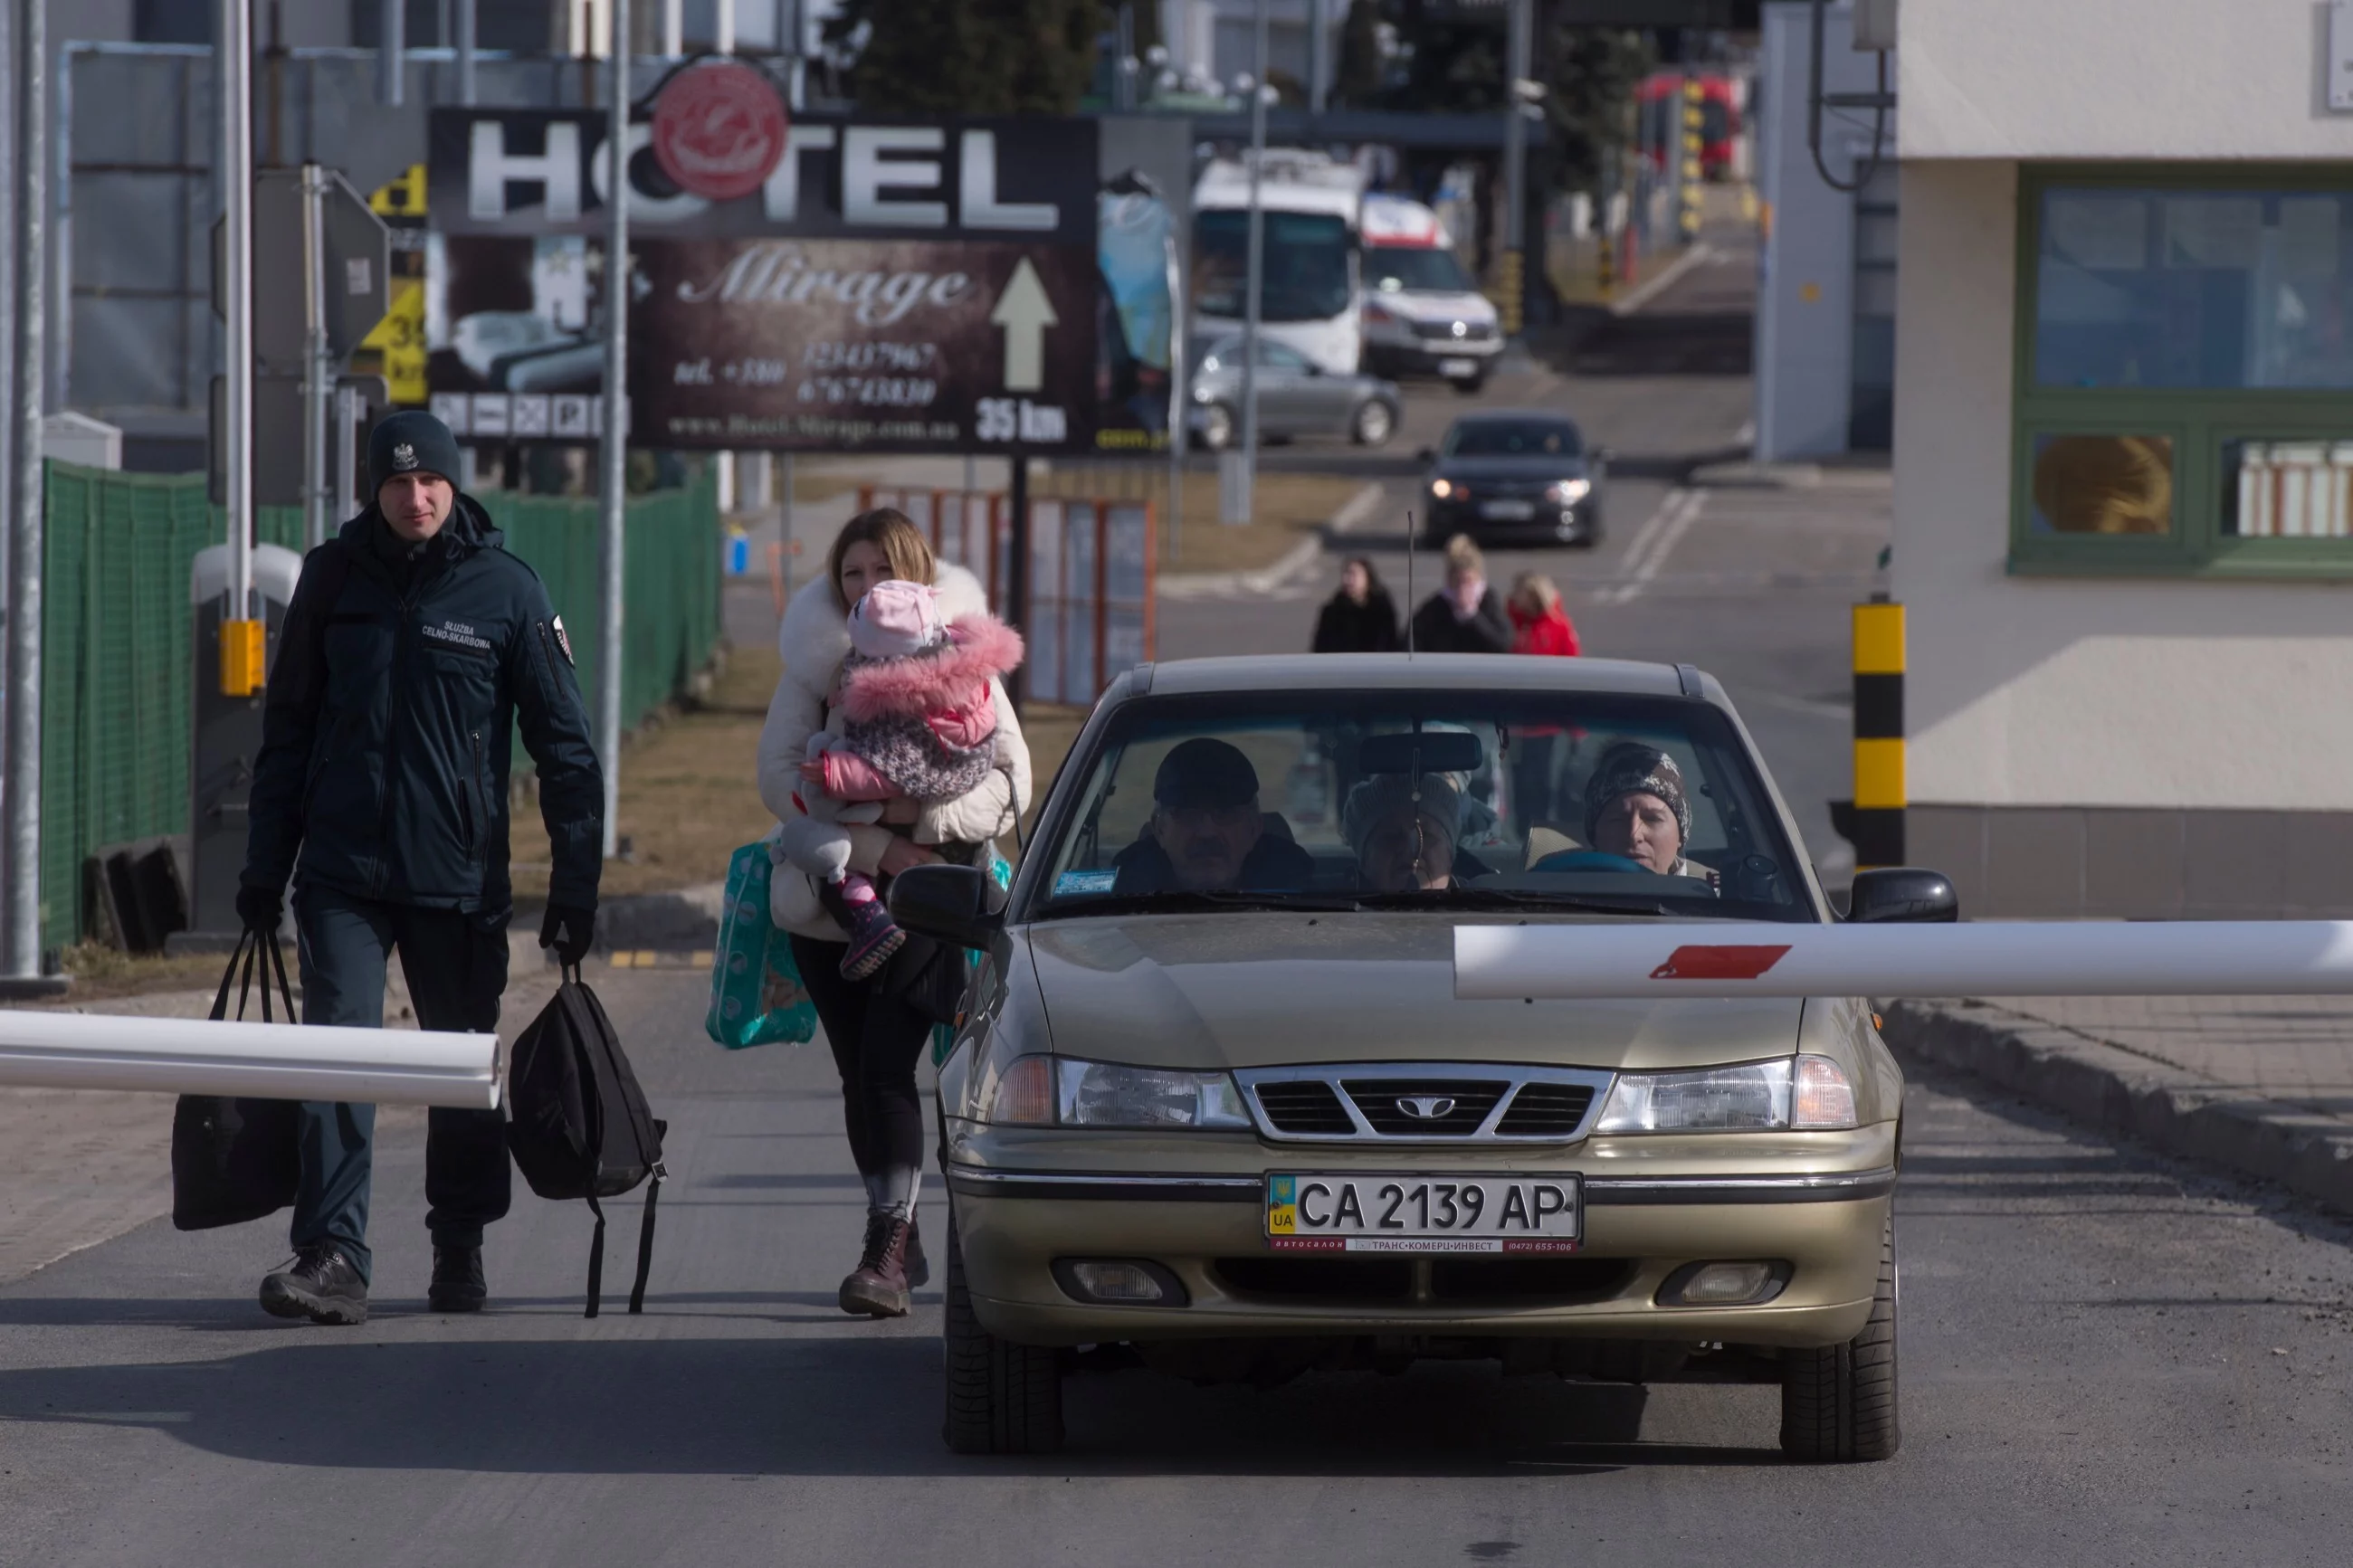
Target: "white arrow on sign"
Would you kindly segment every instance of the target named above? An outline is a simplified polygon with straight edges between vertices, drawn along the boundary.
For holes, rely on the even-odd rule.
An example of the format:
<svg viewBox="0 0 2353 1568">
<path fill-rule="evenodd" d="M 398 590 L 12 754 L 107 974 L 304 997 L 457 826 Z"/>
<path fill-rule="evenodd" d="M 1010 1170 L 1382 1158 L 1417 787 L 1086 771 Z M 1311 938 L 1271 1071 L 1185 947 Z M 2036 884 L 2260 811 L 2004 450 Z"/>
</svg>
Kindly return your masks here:
<svg viewBox="0 0 2353 1568">
<path fill-rule="evenodd" d="M 1019 258 L 1009 280 L 989 317 L 990 323 L 1005 328 L 1005 390 L 1016 392 L 1037 392 L 1043 389 L 1042 353 L 1044 330 L 1060 322 L 1046 289 L 1028 257 Z"/>
</svg>

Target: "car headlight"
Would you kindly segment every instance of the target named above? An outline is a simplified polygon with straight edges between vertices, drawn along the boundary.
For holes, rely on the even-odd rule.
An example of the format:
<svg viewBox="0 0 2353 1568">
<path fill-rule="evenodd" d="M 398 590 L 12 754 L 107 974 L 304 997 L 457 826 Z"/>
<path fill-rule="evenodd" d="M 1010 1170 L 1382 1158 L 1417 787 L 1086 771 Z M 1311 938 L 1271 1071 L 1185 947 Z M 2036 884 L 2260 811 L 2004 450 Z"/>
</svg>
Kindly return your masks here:
<svg viewBox="0 0 2353 1568">
<path fill-rule="evenodd" d="M 1559 481 L 1551 486 L 1546 493 L 1549 500 L 1558 504 L 1572 504 L 1582 500 L 1589 494 L 1592 487 L 1589 479 L 1577 478 Z"/>
<path fill-rule="evenodd" d="M 1437 499 L 1468 499 L 1471 491 L 1466 484 L 1441 478 L 1431 480 L 1430 492 Z"/>
<path fill-rule="evenodd" d="M 1065 1059 L 1056 1060 L 1057 1109 L 1061 1125 L 1092 1127 L 1249 1129 L 1252 1124 L 1235 1081 L 1224 1072 L 1204 1073 Z"/>
<path fill-rule="evenodd" d="M 1603 1134 L 1721 1131 L 1841 1130 L 1856 1126 L 1854 1091 L 1843 1070 L 1831 1058 L 1802 1056 L 1735 1066 L 1667 1073 L 1620 1074 L 1593 1130 Z"/>
</svg>

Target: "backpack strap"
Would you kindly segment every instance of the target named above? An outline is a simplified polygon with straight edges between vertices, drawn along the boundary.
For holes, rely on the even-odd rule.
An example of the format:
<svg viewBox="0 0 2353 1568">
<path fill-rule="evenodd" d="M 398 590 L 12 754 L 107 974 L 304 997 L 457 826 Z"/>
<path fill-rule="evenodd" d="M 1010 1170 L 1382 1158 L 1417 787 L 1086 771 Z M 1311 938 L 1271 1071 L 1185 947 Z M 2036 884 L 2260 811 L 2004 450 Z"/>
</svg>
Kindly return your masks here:
<svg viewBox="0 0 2353 1568">
<path fill-rule="evenodd" d="M 587 1300 L 584 1317 L 593 1319 L 599 1315 L 601 1301 L 601 1285 L 607 1226 L 606 1217 L 595 1195 L 592 1192 L 586 1198 L 596 1218 L 596 1222 L 586 1287 Z"/>
<path fill-rule="evenodd" d="M 659 1188 L 666 1173 L 662 1165 L 658 1162 L 652 1168 L 649 1186 L 642 1213 L 636 1273 L 628 1310 L 630 1314 L 641 1314 L 649 1270 Z"/>
</svg>

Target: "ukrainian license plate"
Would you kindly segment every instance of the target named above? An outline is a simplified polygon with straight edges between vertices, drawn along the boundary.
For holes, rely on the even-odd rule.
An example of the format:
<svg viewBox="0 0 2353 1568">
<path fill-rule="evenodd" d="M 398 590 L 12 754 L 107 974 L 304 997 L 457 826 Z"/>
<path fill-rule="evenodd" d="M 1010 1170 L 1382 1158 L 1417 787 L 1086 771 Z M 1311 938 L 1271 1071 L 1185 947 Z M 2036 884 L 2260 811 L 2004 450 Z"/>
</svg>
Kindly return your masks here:
<svg viewBox="0 0 2353 1568">
<path fill-rule="evenodd" d="M 1480 507 L 1481 516 L 1496 521 L 1527 521 L 1533 517 L 1535 510 L 1533 502 L 1522 500 L 1500 500 L 1482 502 Z"/>
<path fill-rule="evenodd" d="M 1482 1177 L 1411 1174 L 1335 1174 L 1282 1173 L 1267 1175 L 1266 1229 L 1271 1249 L 1288 1251 L 1398 1253 L 1565 1253 L 1577 1250 L 1581 1235 L 1581 1183 L 1577 1173 Z"/>
<path fill-rule="evenodd" d="M 1479 367 L 1476 361 L 1469 358 L 1447 358 L 1440 361 L 1438 368 L 1440 375 L 1446 377 L 1472 376 L 1477 374 Z"/>
</svg>

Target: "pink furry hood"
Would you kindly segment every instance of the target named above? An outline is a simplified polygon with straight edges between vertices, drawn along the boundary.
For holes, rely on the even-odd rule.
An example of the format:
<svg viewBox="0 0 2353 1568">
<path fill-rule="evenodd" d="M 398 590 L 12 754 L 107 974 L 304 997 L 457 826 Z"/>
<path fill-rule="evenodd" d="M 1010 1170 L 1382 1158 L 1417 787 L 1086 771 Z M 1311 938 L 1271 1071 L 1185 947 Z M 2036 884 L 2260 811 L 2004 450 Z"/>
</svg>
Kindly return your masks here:
<svg viewBox="0 0 2353 1568">
<path fill-rule="evenodd" d="M 988 682 L 1018 668 L 1025 655 L 1021 636 L 987 613 L 974 613 L 948 624 L 949 642 L 939 650 L 872 664 L 855 664 L 845 669 L 839 705 L 848 717 L 861 723 L 893 717 L 918 719 L 944 710 L 960 710 L 973 702 L 976 690 L 985 704 Z"/>
</svg>

